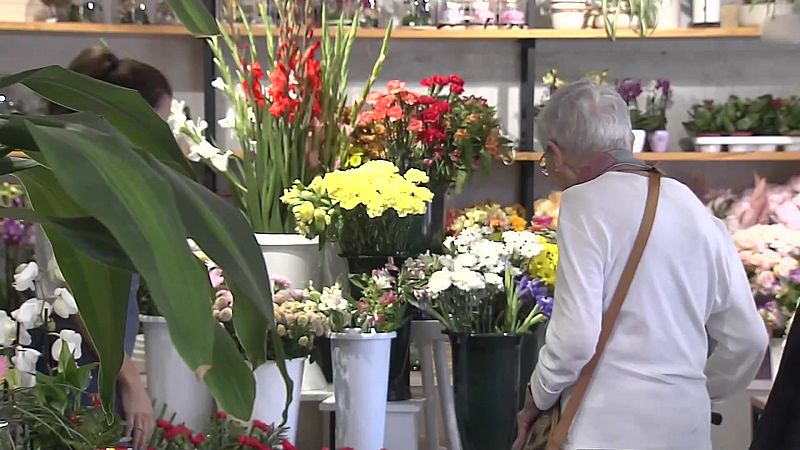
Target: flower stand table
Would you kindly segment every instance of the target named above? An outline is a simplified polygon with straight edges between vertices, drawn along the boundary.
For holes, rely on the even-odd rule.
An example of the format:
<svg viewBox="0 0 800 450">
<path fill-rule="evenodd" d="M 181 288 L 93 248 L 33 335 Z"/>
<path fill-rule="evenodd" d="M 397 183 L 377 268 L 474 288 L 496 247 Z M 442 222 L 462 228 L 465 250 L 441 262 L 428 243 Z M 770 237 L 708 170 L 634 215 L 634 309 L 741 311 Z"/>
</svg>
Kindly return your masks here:
<svg viewBox="0 0 800 450">
<path fill-rule="evenodd" d="M 405 401 L 387 402 L 387 408 L 385 425 L 384 448 L 392 450 L 420 450 L 419 441 L 421 430 L 419 426 L 422 420 L 425 398 L 413 398 Z M 324 415 L 324 446 L 328 448 L 335 448 L 336 443 L 331 442 L 331 432 L 335 419 L 335 407 L 336 401 L 334 396 L 330 396 L 319 404 L 319 409 Z"/>
</svg>

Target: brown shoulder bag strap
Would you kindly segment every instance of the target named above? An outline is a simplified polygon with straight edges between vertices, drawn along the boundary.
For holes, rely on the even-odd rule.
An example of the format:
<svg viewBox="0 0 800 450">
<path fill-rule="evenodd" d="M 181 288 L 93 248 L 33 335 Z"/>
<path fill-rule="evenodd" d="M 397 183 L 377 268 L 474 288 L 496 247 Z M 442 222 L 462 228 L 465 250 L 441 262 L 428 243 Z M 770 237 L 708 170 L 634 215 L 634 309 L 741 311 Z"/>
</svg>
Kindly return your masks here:
<svg viewBox="0 0 800 450">
<path fill-rule="evenodd" d="M 633 248 L 629 256 L 617 287 L 612 298 L 608 309 L 603 316 L 600 334 L 595 353 L 588 363 L 584 366 L 566 404 L 562 412 L 560 420 L 550 438 L 546 447 L 547 450 L 558 450 L 562 449 L 572 423 L 589 386 L 615 325 L 651 232 L 655 218 L 660 190 L 661 173 L 656 170 L 650 171 L 647 199 L 644 213 Z"/>
</svg>

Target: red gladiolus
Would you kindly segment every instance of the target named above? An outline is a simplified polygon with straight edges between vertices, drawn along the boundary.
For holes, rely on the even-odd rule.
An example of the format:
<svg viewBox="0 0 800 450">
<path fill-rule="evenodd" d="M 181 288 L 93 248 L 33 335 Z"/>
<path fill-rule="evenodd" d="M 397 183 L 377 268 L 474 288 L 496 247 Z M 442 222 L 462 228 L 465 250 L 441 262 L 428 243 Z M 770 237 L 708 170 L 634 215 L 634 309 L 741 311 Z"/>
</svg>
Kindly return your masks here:
<svg viewBox="0 0 800 450">
<path fill-rule="evenodd" d="M 246 65 L 246 69 L 254 79 L 259 80 L 264 77 L 264 73 L 260 63 L 256 61 L 257 62 L 251 62 L 250 64 Z"/>
<path fill-rule="evenodd" d="M 281 442 L 282 449 L 285 450 L 297 450 L 297 448 L 293 445 L 286 439 L 283 439 Z"/>
<path fill-rule="evenodd" d="M 164 430 L 169 430 L 173 428 L 174 426 L 172 423 L 166 420 L 162 419 L 158 419 L 156 422 L 156 426 Z"/>
<path fill-rule="evenodd" d="M 253 421 L 253 428 L 266 432 L 269 432 L 271 428 L 270 427 L 270 426 L 265 423 L 257 419 Z"/>
</svg>

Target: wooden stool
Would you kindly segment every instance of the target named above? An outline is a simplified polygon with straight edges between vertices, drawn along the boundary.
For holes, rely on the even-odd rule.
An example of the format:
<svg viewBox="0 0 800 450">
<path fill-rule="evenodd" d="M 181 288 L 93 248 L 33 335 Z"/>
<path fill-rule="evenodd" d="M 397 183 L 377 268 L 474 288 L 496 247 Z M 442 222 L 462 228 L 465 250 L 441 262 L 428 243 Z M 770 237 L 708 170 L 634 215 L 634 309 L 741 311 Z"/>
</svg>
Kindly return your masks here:
<svg viewBox="0 0 800 450">
<path fill-rule="evenodd" d="M 439 431 L 437 423 L 438 411 L 442 411 L 442 418 L 447 441 L 447 450 L 462 450 L 458 430 L 453 397 L 453 392 L 447 360 L 447 354 L 446 350 L 447 336 L 442 333 L 443 328 L 437 320 L 412 320 L 411 339 L 419 350 L 422 373 L 422 381 L 425 400 L 425 417 L 427 450 L 439 450 Z M 437 382 L 434 382 L 434 363 Z M 436 401 L 438 397 L 438 408 Z"/>
</svg>

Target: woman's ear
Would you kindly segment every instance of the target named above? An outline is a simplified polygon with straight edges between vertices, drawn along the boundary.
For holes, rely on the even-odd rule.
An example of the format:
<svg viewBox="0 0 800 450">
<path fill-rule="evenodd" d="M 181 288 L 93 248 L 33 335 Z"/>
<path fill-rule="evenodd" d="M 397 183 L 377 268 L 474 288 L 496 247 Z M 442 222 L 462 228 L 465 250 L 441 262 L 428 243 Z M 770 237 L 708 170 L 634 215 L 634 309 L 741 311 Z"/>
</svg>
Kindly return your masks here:
<svg viewBox="0 0 800 450">
<path fill-rule="evenodd" d="M 549 141 L 547 145 L 547 149 L 549 152 L 549 159 L 548 164 L 551 168 L 552 171 L 557 173 L 561 171 L 561 169 L 565 163 L 564 154 L 558 144 L 553 141 Z"/>
</svg>

